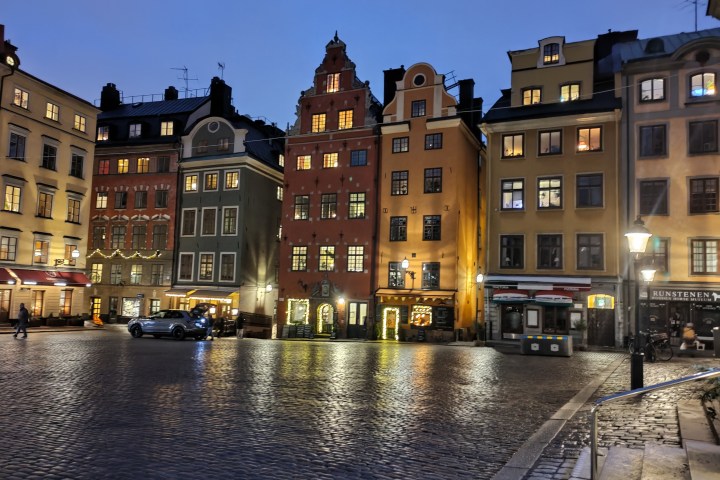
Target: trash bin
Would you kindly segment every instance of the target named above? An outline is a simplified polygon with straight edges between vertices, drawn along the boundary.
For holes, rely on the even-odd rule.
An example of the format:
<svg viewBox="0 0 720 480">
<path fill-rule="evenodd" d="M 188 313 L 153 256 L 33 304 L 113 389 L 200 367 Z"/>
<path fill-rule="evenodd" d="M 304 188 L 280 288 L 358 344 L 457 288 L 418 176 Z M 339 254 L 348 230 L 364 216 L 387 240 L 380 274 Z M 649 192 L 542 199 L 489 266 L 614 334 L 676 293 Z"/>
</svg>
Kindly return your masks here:
<svg viewBox="0 0 720 480">
<path fill-rule="evenodd" d="M 524 354 L 542 355 L 557 356 L 571 356 L 573 351 L 572 336 L 566 335 L 522 335 L 520 339 L 521 353 Z"/>
<path fill-rule="evenodd" d="M 713 331 L 714 356 L 716 357 L 720 357 L 720 327 L 715 327 L 714 326 Z"/>
</svg>

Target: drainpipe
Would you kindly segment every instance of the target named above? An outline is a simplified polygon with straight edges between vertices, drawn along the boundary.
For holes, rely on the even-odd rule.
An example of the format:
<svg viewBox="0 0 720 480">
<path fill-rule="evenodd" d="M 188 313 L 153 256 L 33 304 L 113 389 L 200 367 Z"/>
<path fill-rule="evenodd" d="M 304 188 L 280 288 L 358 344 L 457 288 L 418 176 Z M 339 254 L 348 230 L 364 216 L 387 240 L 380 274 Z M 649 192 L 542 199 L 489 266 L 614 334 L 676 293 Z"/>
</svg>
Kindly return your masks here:
<svg viewBox="0 0 720 480">
<path fill-rule="evenodd" d="M 379 254 L 379 221 L 380 201 L 379 176 L 381 172 L 380 164 L 381 158 L 380 152 L 381 148 L 381 133 L 380 124 L 374 125 L 375 133 L 375 151 L 376 155 L 374 180 L 375 188 L 374 223 L 373 230 L 374 244 L 370 273 L 371 298 L 368 315 L 372 318 L 371 326 L 372 330 L 366 333 L 366 339 L 374 340 L 374 331 L 377 320 L 377 310 L 375 290 L 377 275 L 377 264 L 376 260 Z M 367 317 L 364 322 L 367 329 Z"/>
</svg>

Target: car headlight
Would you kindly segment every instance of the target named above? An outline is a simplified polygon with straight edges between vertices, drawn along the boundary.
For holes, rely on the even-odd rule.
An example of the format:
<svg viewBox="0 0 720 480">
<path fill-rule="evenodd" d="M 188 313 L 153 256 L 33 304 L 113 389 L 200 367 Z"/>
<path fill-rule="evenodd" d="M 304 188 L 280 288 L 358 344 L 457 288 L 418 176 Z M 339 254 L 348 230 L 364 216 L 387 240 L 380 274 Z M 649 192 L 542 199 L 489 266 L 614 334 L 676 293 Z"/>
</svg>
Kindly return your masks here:
<svg viewBox="0 0 720 480">
<path fill-rule="evenodd" d="M 204 323 L 200 321 L 199 322 L 195 322 L 195 327 L 199 328 L 203 328 L 204 327 Z"/>
</svg>

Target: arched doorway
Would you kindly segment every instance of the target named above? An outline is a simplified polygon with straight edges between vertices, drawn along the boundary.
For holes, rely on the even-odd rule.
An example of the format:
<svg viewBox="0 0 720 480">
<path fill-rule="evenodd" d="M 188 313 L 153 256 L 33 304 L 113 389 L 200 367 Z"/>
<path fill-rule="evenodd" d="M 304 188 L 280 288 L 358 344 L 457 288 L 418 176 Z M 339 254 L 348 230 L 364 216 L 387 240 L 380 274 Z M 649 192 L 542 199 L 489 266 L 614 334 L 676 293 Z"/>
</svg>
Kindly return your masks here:
<svg viewBox="0 0 720 480">
<path fill-rule="evenodd" d="M 319 305 L 317 309 L 317 333 L 326 334 L 332 333 L 333 328 L 334 308 L 329 303 L 324 303 Z"/>
</svg>

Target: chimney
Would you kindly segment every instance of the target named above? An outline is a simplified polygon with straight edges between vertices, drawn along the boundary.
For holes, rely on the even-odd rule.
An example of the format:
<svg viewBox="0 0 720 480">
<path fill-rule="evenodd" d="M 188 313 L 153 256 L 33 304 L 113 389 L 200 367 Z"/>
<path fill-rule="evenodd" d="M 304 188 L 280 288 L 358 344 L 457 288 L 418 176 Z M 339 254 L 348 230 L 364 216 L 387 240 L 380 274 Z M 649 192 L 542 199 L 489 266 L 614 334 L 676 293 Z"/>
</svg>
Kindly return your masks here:
<svg viewBox="0 0 720 480">
<path fill-rule="evenodd" d="M 179 98 L 179 94 L 177 89 L 173 86 L 169 86 L 169 87 L 165 89 L 164 96 L 164 100 L 168 101 L 169 100 L 176 100 Z"/>
<path fill-rule="evenodd" d="M 232 102 L 232 88 L 226 84 L 223 80 L 218 77 L 213 77 L 210 88 L 210 102 L 211 100 L 210 114 L 216 116 L 228 116 L 233 113 Z"/>
<path fill-rule="evenodd" d="M 109 83 L 103 87 L 101 94 L 100 109 L 104 111 L 112 110 L 118 108 L 121 104 L 120 97 L 120 93 L 117 89 L 115 84 Z"/>
<path fill-rule="evenodd" d="M 384 73 L 384 100 L 383 107 L 387 106 L 394 98 L 396 93 L 396 82 L 402 80 L 405 74 L 405 69 L 402 64 L 400 68 L 385 70 Z"/>
</svg>

